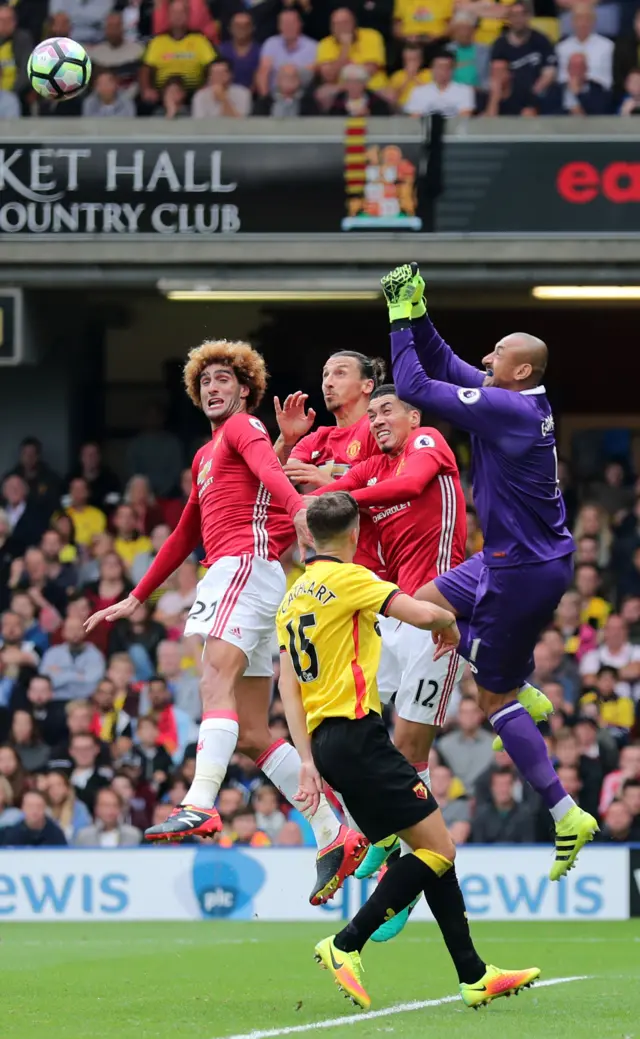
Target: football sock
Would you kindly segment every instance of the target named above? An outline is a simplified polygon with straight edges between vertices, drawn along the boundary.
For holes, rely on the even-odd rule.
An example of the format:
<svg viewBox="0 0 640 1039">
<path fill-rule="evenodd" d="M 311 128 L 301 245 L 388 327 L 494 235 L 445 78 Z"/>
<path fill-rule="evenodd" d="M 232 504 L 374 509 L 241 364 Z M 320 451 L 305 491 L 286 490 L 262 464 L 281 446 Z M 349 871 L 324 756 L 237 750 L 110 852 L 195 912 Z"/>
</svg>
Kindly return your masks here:
<svg viewBox="0 0 640 1039">
<path fill-rule="evenodd" d="M 232 711 L 211 711 L 204 714 L 200 725 L 196 756 L 196 767 L 193 781 L 184 802 L 200 808 L 213 808 L 221 784 L 225 776 L 229 762 L 235 750 L 239 731 L 237 714 Z"/>
<path fill-rule="evenodd" d="M 483 976 L 486 970 L 486 965 L 476 952 L 471 936 L 463 897 L 454 866 L 439 876 L 431 874 L 423 888 L 425 898 L 438 925 L 457 972 L 460 983 L 473 984 Z"/>
<path fill-rule="evenodd" d="M 302 802 L 298 802 L 294 799 L 299 787 L 301 760 L 297 750 L 285 740 L 279 739 L 256 760 L 256 764 L 279 790 L 292 806 L 298 810 L 311 825 L 319 851 L 329 846 L 337 837 L 340 829 L 340 822 L 325 797 L 321 796 L 320 803 L 315 813 L 311 814 L 310 810 L 303 807 Z"/>
<path fill-rule="evenodd" d="M 534 721 L 522 705 L 516 701 L 498 710 L 489 719 L 496 733 L 501 737 L 505 749 L 521 774 L 541 797 L 556 821 L 564 816 L 575 804 L 562 785 L 549 759 L 545 742 Z"/>
<path fill-rule="evenodd" d="M 377 928 L 384 922 L 403 910 L 423 888 L 429 867 L 413 853 L 400 858 L 391 864 L 367 901 L 345 928 L 336 935 L 335 942 L 336 947 L 346 952 L 360 951 Z"/>
<path fill-rule="evenodd" d="M 429 850 L 421 849 L 398 859 L 391 864 L 368 900 L 352 920 L 334 939 L 336 947 L 346 952 L 360 951 L 377 928 L 405 908 L 423 891 L 438 924 L 457 971 L 460 982 L 472 984 L 479 980 L 485 972 L 486 966 L 475 951 L 466 918 L 464 902 L 451 861 Z"/>
</svg>

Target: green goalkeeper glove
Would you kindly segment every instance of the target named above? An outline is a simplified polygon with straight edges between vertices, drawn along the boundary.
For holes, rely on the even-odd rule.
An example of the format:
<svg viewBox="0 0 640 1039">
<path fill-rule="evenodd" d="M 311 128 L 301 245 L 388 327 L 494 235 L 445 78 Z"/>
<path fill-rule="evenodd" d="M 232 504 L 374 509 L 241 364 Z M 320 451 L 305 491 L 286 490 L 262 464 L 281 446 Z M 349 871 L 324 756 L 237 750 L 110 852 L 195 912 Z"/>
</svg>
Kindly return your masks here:
<svg viewBox="0 0 640 1039">
<path fill-rule="evenodd" d="M 401 265 L 382 278 L 381 282 L 388 308 L 390 321 L 420 318 L 426 314 L 426 304 L 424 298 L 424 281 L 419 272 L 418 266 L 416 262 L 409 264 Z"/>
<path fill-rule="evenodd" d="M 396 268 L 382 278 L 381 283 L 388 309 L 390 322 L 411 319 L 413 306 L 413 296 L 416 289 L 414 281 L 418 269 L 416 264 L 406 264 Z"/>
<path fill-rule="evenodd" d="M 425 292 L 425 282 L 418 270 L 413 279 L 414 291 L 412 298 L 412 311 L 411 316 L 412 320 L 421 318 L 425 316 L 427 311 Z"/>
</svg>

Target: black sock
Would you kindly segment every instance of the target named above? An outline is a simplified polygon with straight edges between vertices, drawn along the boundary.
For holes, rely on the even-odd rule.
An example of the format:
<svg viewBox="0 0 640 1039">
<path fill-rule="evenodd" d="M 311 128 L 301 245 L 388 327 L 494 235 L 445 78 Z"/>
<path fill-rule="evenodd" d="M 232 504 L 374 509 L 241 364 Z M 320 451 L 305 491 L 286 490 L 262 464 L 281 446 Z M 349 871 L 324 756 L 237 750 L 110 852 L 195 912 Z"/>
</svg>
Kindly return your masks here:
<svg viewBox="0 0 640 1039">
<path fill-rule="evenodd" d="M 441 932 L 461 983 L 473 984 L 483 976 L 487 967 L 475 950 L 470 932 L 463 898 L 453 866 L 440 876 L 416 854 L 406 854 L 391 865 L 370 897 L 353 919 L 335 938 L 335 947 L 346 952 L 361 951 L 366 942 L 382 923 L 408 906 L 422 890 Z"/>
<path fill-rule="evenodd" d="M 371 936 L 383 922 L 404 909 L 423 890 L 427 880 L 426 875 L 433 872 L 416 855 L 408 854 L 391 864 L 372 894 L 353 919 L 335 938 L 335 944 L 338 949 L 347 952 L 360 951 Z"/>
<path fill-rule="evenodd" d="M 438 877 L 432 870 L 423 888 L 425 898 L 439 927 L 458 974 L 460 983 L 474 984 L 485 974 L 486 966 L 475 950 L 471 936 L 463 898 L 454 867 Z"/>
</svg>

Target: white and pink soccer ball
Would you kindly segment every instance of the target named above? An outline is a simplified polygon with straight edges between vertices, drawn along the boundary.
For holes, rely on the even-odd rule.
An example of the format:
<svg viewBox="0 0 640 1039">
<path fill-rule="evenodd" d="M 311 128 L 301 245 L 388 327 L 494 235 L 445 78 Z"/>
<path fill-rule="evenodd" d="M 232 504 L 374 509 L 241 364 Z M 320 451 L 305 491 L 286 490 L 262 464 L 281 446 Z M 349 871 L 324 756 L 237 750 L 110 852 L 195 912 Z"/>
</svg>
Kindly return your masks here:
<svg viewBox="0 0 640 1039">
<path fill-rule="evenodd" d="M 91 77 L 91 61 L 83 47 L 78 43 L 68 38 L 61 37 L 47 39 L 37 45 L 30 56 L 28 64 L 28 75 L 32 86 L 37 93 L 50 100 L 59 101 L 67 100 L 80 94 L 87 86 Z"/>
</svg>

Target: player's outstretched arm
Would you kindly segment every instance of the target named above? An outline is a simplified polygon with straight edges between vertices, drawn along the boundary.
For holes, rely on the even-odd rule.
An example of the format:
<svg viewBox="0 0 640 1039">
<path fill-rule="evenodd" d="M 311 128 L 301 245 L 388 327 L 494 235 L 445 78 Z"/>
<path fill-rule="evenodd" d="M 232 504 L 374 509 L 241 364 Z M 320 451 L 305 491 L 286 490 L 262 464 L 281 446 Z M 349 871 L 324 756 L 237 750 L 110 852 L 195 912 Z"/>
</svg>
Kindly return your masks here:
<svg viewBox="0 0 640 1039">
<path fill-rule="evenodd" d="M 201 536 L 200 511 L 198 502 L 190 498 L 183 510 L 179 523 L 159 551 L 146 574 L 126 599 L 112 606 L 91 615 L 85 623 L 85 628 L 88 633 L 104 620 L 112 623 L 120 619 L 131 616 L 139 604 L 147 600 L 153 592 L 165 582 L 168 578 L 200 544 Z"/>
<path fill-rule="evenodd" d="M 437 648 L 433 658 L 436 660 L 459 645 L 460 636 L 455 617 L 453 613 L 434 604 L 419 601 L 404 593 L 399 593 L 390 601 L 386 614 L 418 628 L 431 631 Z"/>
<path fill-rule="evenodd" d="M 358 463 L 335 480 L 330 478 L 328 482 L 318 486 L 315 490 L 308 492 L 309 496 L 314 497 L 320 494 L 338 490 L 348 492 L 355 497 L 358 489 L 366 487 L 368 478 L 371 474 L 371 469 L 369 464 L 370 460 L 368 459 L 363 462 Z"/>
<path fill-rule="evenodd" d="M 284 472 L 294 485 L 306 493 L 312 493 L 311 488 L 335 489 L 333 478 L 328 470 L 330 466 L 317 466 L 312 463 L 306 463 L 292 455 L 284 467 Z"/>
<path fill-rule="evenodd" d="M 299 789 L 294 799 L 310 809 L 313 815 L 317 810 L 322 792 L 322 780 L 313 762 L 311 747 L 299 684 L 290 658 L 285 649 L 281 648 L 280 663 L 280 676 L 278 685 L 290 734 L 294 745 L 301 758 L 301 769 Z"/>
<path fill-rule="evenodd" d="M 415 350 L 413 328 L 409 322 L 400 321 L 391 332 L 391 349 L 394 380 L 398 396 L 409 403 L 446 419 L 456 426 L 498 444 L 507 454 L 517 456 L 539 432 L 539 423 L 519 394 L 495 387 L 473 387 L 457 386 L 430 378 L 419 363 Z"/>
<path fill-rule="evenodd" d="M 253 473 L 270 493 L 274 502 L 284 508 L 294 525 L 302 557 L 304 557 L 307 545 L 311 547 L 313 543 L 306 524 L 306 512 L 302 497 L 289 481 L 278 461 L 264 425 L 257 419 L 245 413 L 241 413 L 228 420 L 225 427 L 227 439 Z"/>
<path fill-rule="evenodd" d="M 235 449 L 252 472 L 264 485 L 271 495 L 274 501 L 286 510 L 292 520 L 303 507 L 302 497 L 292 486 L 282 470 L 268 436 L 266 429 L 260 420 L 243 413 L 230 418 L 225 426 L 227 440 Z"/>
<path fill-rule="evenodd" d="M 442 469 L 442 455 L 434 448 L 433 452 L 427 451 L 417 453 L 407 458 L 404 469 L 401 474 L 351 492 L 358 504 L 363 507 L 376 506 L 390 506 L 415 500 Z"/>
<path fill-rule="evenodd" d="M 430 376 L 441 381 L 469 387 L 481 386 L 484 377 L 482 372 L 459 358 L 438 333 L 428 315 L 426 303 L 425 284 L 416 263 L 410 263 L 395 269 L 381 280 L 388 304 L 392 321 L 399 316 L 395 311 L 393 317 L 390 310 L 395 301 L 388 296 L 398 295 L 404 283 L 406 285 L 405 296 L 411 291 L 411 310 L 406 315 L 412 322 L 415 349 L 420 363 Z"/>
<path fill-rule="evenodd" d="M 416 499 L 436 475 L 441 466 L 441 457 L 435 452 L 430 457 L 421 457 L 415 455 L 407 459 L 404 470 L 400 476 L 391 477 L 369 486 L 368 482 L 374 471 L 369 459 L 356 465 L 337 480 L 312 492 L 311 497 L 330 491 L 341 490 L 348 491 L 361 507 L 395 505 Z"/>
<path fill-rule="evenodd" d="M 428 374 L 441 381 L 469 387 L 479 387 L 483 385 L 484 373 L 480 370 L 459 358 L 438 333 L 429 316 L 425 314 L 422 318 L 412 321 L 415 349 L 421 365 Z"/>
<path fill-rule="evenodd" d="M 280 434 L 274 445 L 274 450 L 279 461 L 284 465 L 287 461 L 298 441 L 308 433 L 313 425 L 317 414 L 311 407 L 305 414 L 305 406 L 309 396 L 301 391 L 297 391 L 286 397 L 282 406 L 278 397 L 274 397 L 274 408 Z"/>
</svg>

